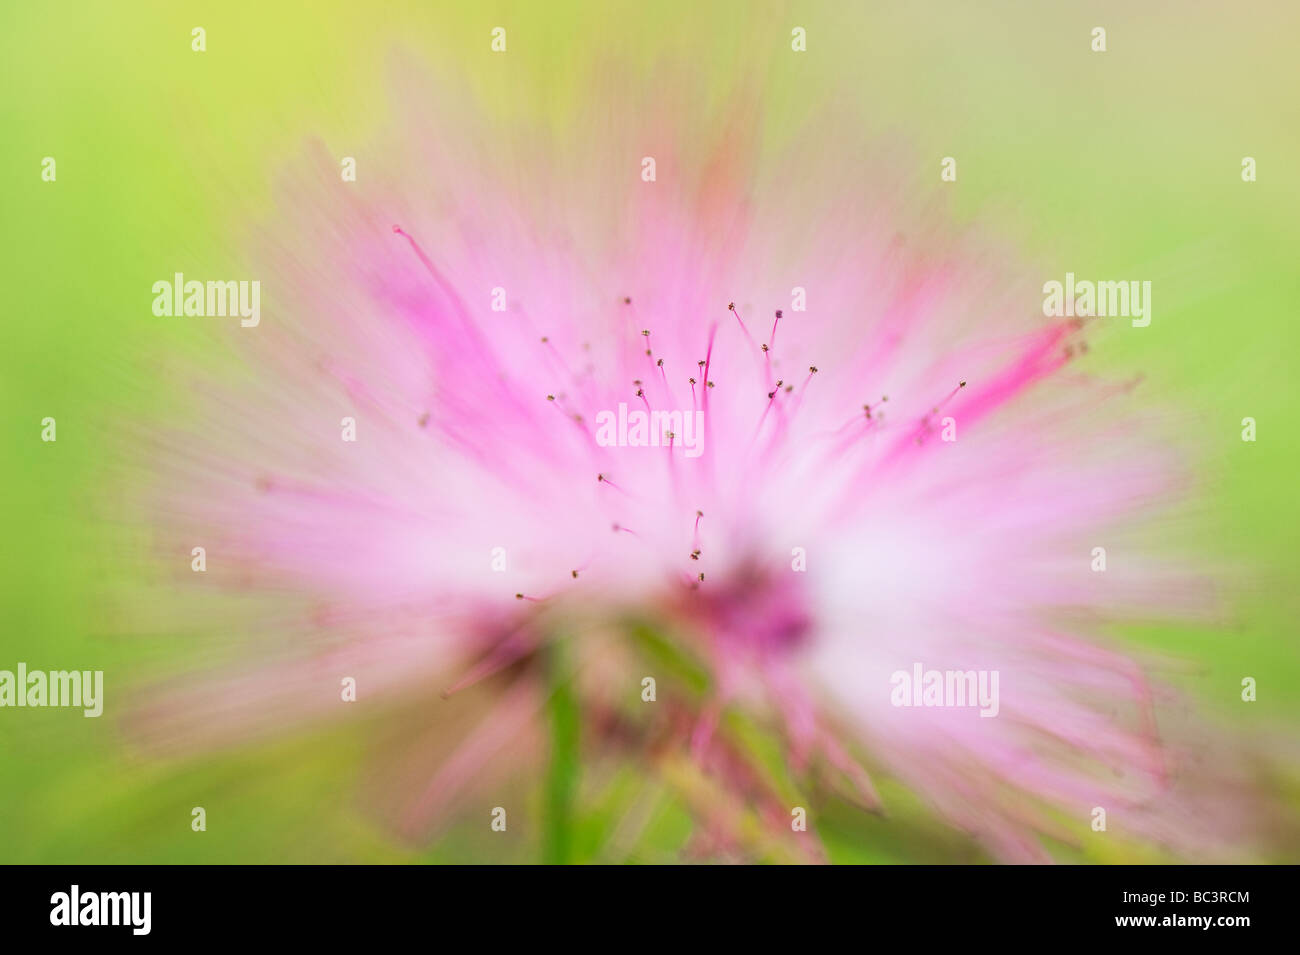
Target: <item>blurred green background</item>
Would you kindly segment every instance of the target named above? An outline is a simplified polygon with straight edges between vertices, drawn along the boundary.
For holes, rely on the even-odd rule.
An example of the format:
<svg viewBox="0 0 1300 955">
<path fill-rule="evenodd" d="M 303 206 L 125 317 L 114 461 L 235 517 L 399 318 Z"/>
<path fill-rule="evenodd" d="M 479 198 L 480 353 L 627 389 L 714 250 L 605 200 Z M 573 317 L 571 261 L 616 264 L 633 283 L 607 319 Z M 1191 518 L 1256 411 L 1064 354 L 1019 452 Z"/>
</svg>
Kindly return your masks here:
<svg viewBox="0 0 1300 955">
<path fill-rule="evenodd" d="M 1300 122 L 1295 46 L 1300 10 L 1294 3 L 733 3 L 463 3 L 233 2 L 184 4 L 145 1 L 5 4 L 0 12 L 0 201 L 6 305 L 0 379 L 3 544 L 0 548 L 0 668 L 104 668 L 109 691 L 182 668 L 197 650 L 184 633 L 122 631 L 120 603 L 143 591 L 135 528 L 104 511 L 113 463 L 126 452 L 114 420 L 163 416 L 185 398 L 157 380 L 159 354 L 201 361 L 211 340 L 192 323 L 158 323 L 149 311 L 151 282 L 176 270 L 239 275 L 240 238 L 270 204 L 271 181 L 310 136 L 347 155 L 397 116 L 385 82 L 385 62 L 400 49 L 463 79 L 498 123 L 525 112 L 563 119 L 584 97 L 589 64 L 612 57 L 633 72 L 670 55 L 694 63 L 702 93 L 748 70 L 765 78 L 767 135 L 778 140 L 828 99 L 864 131 L 895 138 L 937 174 L 940 156 L 958 157 L 960 178 L 951 194 L 957 219 L 996 230 L 1052 275 L 1063 261 L 1081 276 L 1144 276 L 1156 282 L 1154 323 L 1106 349 L 1107 371 L 1145 373 L 1152 396 L 1182 411 L 1198 477 L 1198 520 L 1174 543 L 1242 567 L 1221 627 L 1134 629 L 1127 638 L 1189 661 L 1173 678 L 1195 693 L 1216 722 L 1263 734 L 1300 727 L 1297 560 L 1296 415 Z M 575 740 L 559 697 L 553 704 L 556 765 L 537 790 L 519 794 L 554 825 L 529 827 L 508 849 L 481 827 L 456 829 L 434 848 L 400 847 L 366 811 L 363 793 L 371 726 L 333 727 L 229 754 L 161 763 L 134 754 L 112 717 L 91 721 L 69 710 L 0 711 L 0 862 L 215 862 L 607 859 L 599 848 L 638 787 L 615 768 L 595 787 L 576 767 Z M 977 861 L 983 856 L 887 781 L 888 821 L 833 806 L 814 822 L 834 861 Z M 691 828 L 685 808 L 670 795 L 657 800 L 634 859 L 670 862 Z M 222 821 L 200 837 L 189 830 L 191 805 Z M 489 31 L 509 28 L 509 57 L 490 58 Z M 1150 857 L 1112 843 L 1111 855 L 1073 855 L 1093 862 Z M 1258 703 L 1239 703 L 1241 676 L 1259 679 Z M 808 54 L 789 54 L 791 27 L 807 28 Z M 40 420 L 58 418 L 58 443 L 40 442 Z M 1107 28 L 1109 52 L 1090 52 L 1092 27 Z M 1241 182 L 1241 157 L 1257 158 L 1258 182 Z M 1240 419 L 1257 418 L 1258 442 L 1240 441 Z M 57 182 L 40 180 L 44 156 L 57 159 Z M 206 29 L 207 52 L 191 52 L 191 30 Z"/>
</svg>

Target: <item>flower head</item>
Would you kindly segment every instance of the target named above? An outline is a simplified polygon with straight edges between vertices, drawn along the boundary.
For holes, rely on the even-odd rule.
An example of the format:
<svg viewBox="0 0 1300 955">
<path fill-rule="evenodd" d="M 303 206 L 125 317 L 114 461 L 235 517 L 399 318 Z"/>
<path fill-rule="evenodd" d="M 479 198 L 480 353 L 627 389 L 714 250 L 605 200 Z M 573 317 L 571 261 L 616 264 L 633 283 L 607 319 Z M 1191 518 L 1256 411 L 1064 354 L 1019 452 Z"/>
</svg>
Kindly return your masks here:
<svg viewBox="0 0 1300 955">
<path fill-rule="evenodd" d="M 828 130 L 778 151 L 765 147 L 750 95 L 708 112 L 668 93 L 642 111 L 593 112 L 560 138 L 539 129 L 499 132 L 450 102 L 433 107 L 374 154 L 372 184 L 341 185 L 323 149 L 286 186 L 285 214 L 258 251 L 269 302 L 260 328 L 239 340 L 242 375 L 205 382 L 204 426 L 169 441 L 165 462 L 186 477 L 152 490 L 167 533 L 206 541 L 215 577 L 233 591 L 261 594 L 254 615 L 271 641 L 236 667 L 220 720 L 185 723 L 164 696 L 148 713 L 177 733 L 240 738 L 255 727 L 337 711 L 332 687 L 349 675 L 369 698 L 420 697 L 439 707 L 476 692 L 476 723 L 424 713 L 444 744 L 401 810 L 414 831 L 450 811 L 457 798 L 545 750 L 535 725 L 554 688 L 557 646 L 588 743 L 671 779 L 698 814 L 705 852 L 790 839 L 788 788 L 742 746 L 727 719 L 741 713 L 776 738 L 795 782 L 825 778 L 869 810 L 882 807 L 873 772 L 898 776 L 1002 859 L 1044 859 L 1040 834 L 1076 840 L 1094 805 L 1128 813 L 1130 833 L 1179 841 L 1168 752 L 1153 721 L 1153 691 L 1138 666 L 1102 641 L 1103 620 L 1128 613 L 1159 615 L 1205 605 L 1194 581 L 1130 551 L 1123 574 L 1092 573 L 1088 553 L 1099 542 L 1136 539 L 1126 528 L 1177 488 L 1177 466 L 1144 428 L 1130 382 L 1110 383 L 1079 364 L 1091 326 L 1042 318 L 1027 270 L 985 236 L 960 229 L 900 172 L 901 161 Z M 998 674 L 994 718 L 967 706 L 900 706 L 896 674 L 922 671 Z M 653 182 L 638 174 L 646 150 L 657 160 Z M 641 696 L 645 676 L 655 678 L 654 714 Z M 736 822 L 753 810 L 761 837 Z"/>
</svg>

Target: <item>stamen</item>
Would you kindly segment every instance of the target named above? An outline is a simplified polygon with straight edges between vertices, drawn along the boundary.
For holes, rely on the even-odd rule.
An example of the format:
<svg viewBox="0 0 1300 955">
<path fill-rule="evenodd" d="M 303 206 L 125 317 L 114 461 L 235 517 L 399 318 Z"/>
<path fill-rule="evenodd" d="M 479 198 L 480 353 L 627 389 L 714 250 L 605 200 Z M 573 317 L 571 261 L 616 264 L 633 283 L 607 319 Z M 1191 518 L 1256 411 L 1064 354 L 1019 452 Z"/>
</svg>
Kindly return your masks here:
<svg viewBox="0 0 1300 955">
<path fill-rule="evenodd" d="M 730 302 L 728 307 L 735 315 L 747 339 L 752 347 L 755 343 L 743 321 L 734 302 Z"/>
<path fill-rule="evenodd" d="M 541 336 L 540 341 L 545 347 L 550 357 L 558 368 L 566 378 L 574 382 L 578 382 L 579 378 L 564 358 L 551 342 L 549 336 Z"/>
<path fill-rule="evenodd" d="M 612 481 L 609 477 L 602 473 L 597 474 L 598 483 L 603 483 L 626 495 L 631 496 L 628 492 L 619 485 Z"/>
<path fill-rule="evenodd" d="M 918 426 L 915 440 L 918 445 L 922 444 L 927 436 L 934 431 L 930 423 L 932 417 L 936 416 L 945 405 L 962 389 L 966 386 L 966 381 L 962 380 L 947 396 L 932 408 L 930 413 L 922 418 Z"/>
<path fill-rule="evenodd" d="M 768 414 L 772 409 L 775 399 L 784 383 L 784 380 L 778 380 L 775 385 L 774 390 L 767 393 L 768 401 L 751 437 L 750 442 L 751 446 L 757 439 Z"/>
<path fill-rule="evenodd" d="M 557 394 L 547 394 L 547 402 L 554 406 L 558 412 L 575 423 L 588 441 L 595 445 L 595 437 L 583 425 L 583 416 L 570 410 L 565 403 L 566 394 L 562 391 Z"/>
<path fill-rule="evenodd" d="M 659 369 L 662 383 L 670 406 L 676 406 L 676 399 L 671 385 L 667 377 L 665 367 L 665 363 L 663 358 L 657 359 L 657 366 Z"/>
<path fill-rule="evenodd" d="M 933 408 L 932 414 L 937 414 L 940 409 L 945 405 L 962 389 L 966 386 L 967 382 L 963 379 L 940 403 Z"/>
</svg>

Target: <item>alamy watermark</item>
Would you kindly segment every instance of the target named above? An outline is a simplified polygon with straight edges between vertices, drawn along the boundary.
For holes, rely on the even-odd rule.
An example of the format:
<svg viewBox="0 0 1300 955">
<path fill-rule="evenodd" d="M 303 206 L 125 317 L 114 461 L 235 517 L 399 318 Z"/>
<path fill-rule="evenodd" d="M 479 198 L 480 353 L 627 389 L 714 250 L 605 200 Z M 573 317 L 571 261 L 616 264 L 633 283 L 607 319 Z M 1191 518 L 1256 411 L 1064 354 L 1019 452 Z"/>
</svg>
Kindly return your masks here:
<svg viewBox="0 0 1300 955">
<path fill-rule="evenodd" d="M 77 884 L 72 884 L 69 892 L 58 892 L 51 895 L 50 924 L 56 926 L 130 926 L 134 935 L 148 935 L 151 930 L 151 892 L 82 892 Z"/>
<path fill-rule="evenodd" d="M 626 403 L 620 402 L 617 413 L 611 410 L 602 410 L 596 414 L 596 443 L 602 447 L 681 447 L 688 458 L 698 457 L 703 453 L 704 431 L 702 410 L 686 411 L 670 411 L 633 409 L 629 411 Z"/>
<path fill-rule="evenodd" d="M 896 707 L 980 707 L 980 717 L 997 717 L 999 710 L 999 670 L 927 670 L 917 661 L 911 671 L 897 670 L 891 676 L 891 704 Z"/>
<path fill-rule="evenodd" d="M 224 281 L 185 281 L 183 273 L 177 272 L 171 281 L 159 280 L 152 285 L 154 299 L 152 308 L 154 316 L 231 317 L 238 316 L 242 327 L 256 327 L 260 322 L 260 282 L 256 280 Z"/>
<path fill-rule="evenodd" d="M 43 671 L 37 670 L 29 672 L 24 662 L 18 662 L 16 671 L 0 670 L 0 707 L 83 707 L 85 717 L 99 717 L 103 711 L 103 670 Z"/>
<path fill-rule="evenodd" d="M 1053 280 L 1044 283 L 1042 291 L 1044 295 L 1043 314 L 1049 317 L 1130 317 L 1133 327 L 1147 327 L 1151 320 L 1151 281 L 1076 281 L 1074 272 L 1067 272 L 1064 283 Z"/>
</svg>

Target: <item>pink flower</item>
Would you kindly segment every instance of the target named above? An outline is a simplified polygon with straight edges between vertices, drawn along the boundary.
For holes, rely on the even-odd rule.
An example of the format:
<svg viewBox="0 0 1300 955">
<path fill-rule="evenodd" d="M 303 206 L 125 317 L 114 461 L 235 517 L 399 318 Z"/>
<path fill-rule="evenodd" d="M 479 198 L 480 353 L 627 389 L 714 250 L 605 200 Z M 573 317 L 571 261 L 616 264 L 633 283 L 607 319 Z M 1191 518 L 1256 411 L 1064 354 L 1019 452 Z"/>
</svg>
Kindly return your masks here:
<svg viewBox="0 0 1300 955">
<path fill-rule="evenodd" d="M 766 149 L 750 95 L 710 113 L 669 92 L 617 111 L 593 110 L 559 135 L 524 125 L 503 132 L 445 101 L 360 159 L 360 181 L 345 184 L 323 148 L 284 185 L 283 217 L 267 229 L 254 261 L 265 292 L 261 327 L 231 330 L 241 363 L 203 380 L 197 426 L 166 441 L 151 496 L 168 541 L 204 543 L 225 621 L 258 635 L 225 679 L 165 690 L 144 710 L 150 732 L 175 741 L 231 740 L 311 717 L 353 718 L 339 702 L 340 679 L 355 678 L 361 702 L 423 700 L 401 819 L 415 832 L 539 756 L 545 648 L 563 642 L 589 745 L 670 778 L 700 815 L 701 852 L 758 852 L 739 820 L 754 811 L 764 833 L 803 858 L 820 858 L 815 840 L 790 833 L 791 800 L 727 729 L 728 714 L 745 714 L 779 738 L 795 780 L 827 779 L 873 810 L 882 804 L 868 769 L 897 776 L 1003 860 L 1048 859 L 1040 835 L 1082 844 L 1097 806 L 1127 835 L 1208 853 L 1172 781 L 1181 753 L 1162 738 L 1144 671 L 1103 638 L 1109 621 L 1181 614 L 1208 606 L 1201 583 L 1148 553 L 1139 524 L 1180 492 L 1181 472 L 1130 383 L 1108 382 L 1084 343 L 1095 327 L 1042 318 L 1038 276 L 987 237 L 956 227 L 904 159 L 854 142 L 828 122 L 780 150 Z M 925 670 L 998 673 L 999 699 L 992 719 L 970 706 L 896 705 L 894 674 Z M 684 433 L 649 432 L 659 447 L 607 446 L 622 403 L 628 412 L 679 412 Z M 629 633 L 646 627 L 703 676 L 698 686 L 654 660 Z M 1089 566 L 1099 545 L 1112 555 L 1107 573 Z M 643 677 L 656 678 L 656 702 L 642 702 Z M 1120 348 L 1128 326 L 1100 332 Z M 655 180 L 642 179 L 643 156 L 655 158 Z"/>
</svg>

